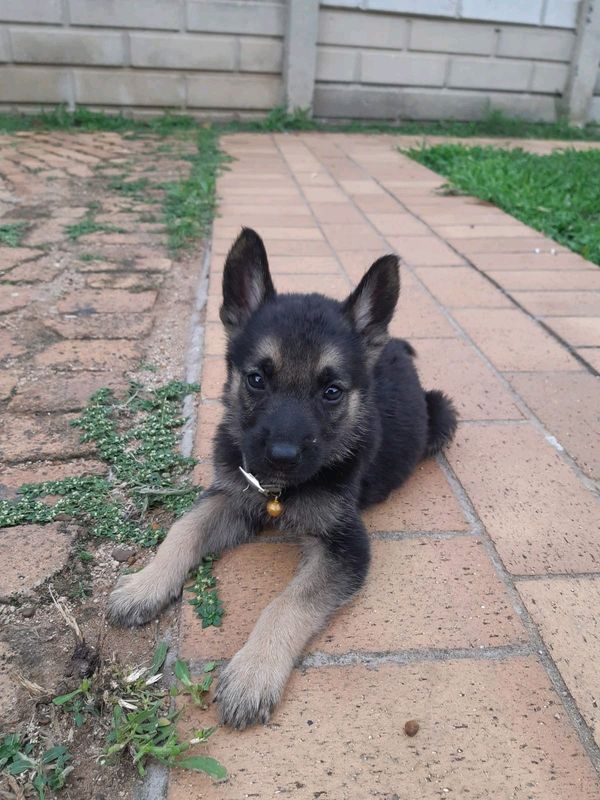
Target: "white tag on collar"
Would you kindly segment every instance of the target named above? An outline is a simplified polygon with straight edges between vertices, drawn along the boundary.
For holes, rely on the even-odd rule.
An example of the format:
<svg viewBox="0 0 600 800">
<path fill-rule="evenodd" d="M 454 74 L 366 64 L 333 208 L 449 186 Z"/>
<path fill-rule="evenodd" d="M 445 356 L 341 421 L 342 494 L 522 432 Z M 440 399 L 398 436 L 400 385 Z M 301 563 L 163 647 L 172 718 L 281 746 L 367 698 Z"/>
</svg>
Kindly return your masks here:
<svg viewBox="0 0 600 800">
<path fill-rule="evenodd" d="M 265 489 L 261 485 L 257 478 L 255 476 L 243 469 L 243 467 L 239 466 L 239 469 L 246 479 L 250 485 L 257 489 L 261 493 L 266 495 L 267 493 Z"/>
</svg>

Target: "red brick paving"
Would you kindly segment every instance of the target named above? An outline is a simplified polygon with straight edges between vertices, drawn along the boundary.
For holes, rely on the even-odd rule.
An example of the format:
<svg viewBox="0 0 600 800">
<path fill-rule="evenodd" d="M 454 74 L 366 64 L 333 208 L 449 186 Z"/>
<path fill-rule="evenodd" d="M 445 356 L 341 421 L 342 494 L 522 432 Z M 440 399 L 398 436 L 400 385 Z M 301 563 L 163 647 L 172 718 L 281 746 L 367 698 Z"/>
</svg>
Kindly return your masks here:
<svg viewBox="0 0 600 800">
<path fill-rule="evenodd" d="M 237 159 L 219 182 L 222 213 L 215 227 L 205 342 L 201 420 L 196 442 L 199 480 L 210 481 L 211 436 L 219 416 L 225 339 L 218 323 L 220 276 L 229 241 L 242 224 L 251 224 L 264 235 L 279 289 L 323 290 L 342 297 L 381 252 L 396 251 L 404 258 L 401 301 L 390 330 L 413 340 L 425 385 L 442 387 L 454 397 L 463 422 L 446 459 L 424 463 L 405 487 L 364 517 L 373 540 L 373 566 L 367 587 L 308 647 L 306 664 L 297 671 L 271 724 L 238 734 L 219 729 L 206 749 L 230 768 L 230 781 L 215 787 L 204 777 L 173 772 L 168 799 L 294 796 L 300 798 L 424 797 L 600 798 L 596 754 L 590 729 L 596 721 L 593 699 L 598 640 L 594 621 L 600 610 L 595 582 L 600 581 L 600 505 L 586 474 L 596 479 L 600 383 L 593 373 L 593 330 L 598 268 L 492 207 L 471 198 L 442 197 L 435 192 L 442 179 L 392 150 L 392 138 L 316 134 L 260 136 L 242 134 L 225 138 L 225 149 Z M 196 665 L 209 658 L 229 658 L 243 643 L 261 611 L 289 579 L 299 558 L 295 546 L 266 537 L 224 556 L 214 568 L 227 612 L 220 629 L 202 629 L 185 603 L 181 625 L 180 653 Z M 535 319 L 538 312 L 549 327 L 564 321 L 585 321 L 570 350 Z M 402 725 L 412 717 L 422 726 L 415 739 L 407 739 Z M 183 726 L 208 722 L 188 708 Z M 582 299 L 583 308 L 574 319 L 571 309 Z M 565 599 L 568 587 L 578 587 L 576 596 Z M 589 642 L 577 626 L 591 629 Z"/>
<path fill-rule="evenodd" d="M 80 443 L 80 434 L 70 424 L 93 392 L 102 387 L 122 388 L 144 360 L 159 361 L 162 379 L 182 378 L 182 353 L 186 340 L 197 277 L 184 262 L 176 263 L 167 252 L 166 237 L 161 225 L 150 226 L 142 221 L 148 210 L 159 215 L 162 190 L 151 190 L 150 204 L 111 190 L 105 172 L 148 178 L 152 183 L 177 179 L 190 165 L 179 157 L 189 152 L 190 144 L 174 143 L 175 158 L 157 151 L 162 139 L 127 140 L 116 134 L 24 134 L 0 137 L 0 211 L 3 223 L 24 222 L 27 227 L 20 247 L 0 246 L 0 497 L 13 495 L 20 484 L 96 472 L 99 465 L 89 459 L 92 447 Z M 0 594 L 27 591 L 62 567 L 70 555 L 70 538 L 59 524 L 40 528 L 29 525 L 3 531 L 0 537 L 0 560 L 3 564 Z M 127 230 L 120 240 L 94 235 L 70 239 L 68 227 L 88 214 Z M 179 323 L 172 325 L 172 302 L 182 303 Z M 47 559 L 34 556 L 42 541 L 49 546 Z M 174 352 L 165 359 L 164 342 L 170 343 Z"/>
<path fill-rule="evenodd" d="M 342 298 L 381 252 L 396 250 L 403 258 L 402 297 L 391 331 L 413 340 L 424 385 L 446 389 L 455 399 L 462 423 L 448 455 L 422 465 L 403 489 L 364 516 L 373 542 L 373 566 L 367 587 L 308 648 L 270 725 L 237 733 L 218 729 L 206 749 L 230 768 L 230 781 L 215 786 L 206 776 L 172 772 L 168 800 L 294 797 L 344 799 L 437 797 L 598 800 L 597 681 L 600 556 L 600 514 L 597 493 L 599 326 L 597 267 L 475 198 L 442 196 L 435 191 L 444 180 L 395 151 L 398 141 L 386 136 L 238 134 L 222 141 L 235 160 L 219 180 L 220 215 L 214 225 L 199 425 L 196 434 L 197 481 L 210 483 L 210 441 L 219 416 L 225 340 L 218 321 L 219 285 L 224 256 L 241 224 L 253 224 L 264 236 L 279 289 L 323 290 Z M 126 234 L 95 234 L 71 244 L 58 237 L 48 253 L 36 247 L 0 248 L 0 278 L 7 287 L 0 323 L 4 431 L 0 443 L 12 463 L 1 480 L 6 494 L 33 475 L 59 477 L 66 463 L 75 470 L 95 469 L 75 443 L 59 439 L 84 394 L 101 380 L 121 381 L 146 353 L 148 337 L 164 317 L 162 281 L 170 281 L 178 266 L 154 240 L 161 233 L 129 219 L 129 200 L 106 193 L 101 218 L 128 229 Z M 125 142 L 117 135 L 27 135 L 16 148 L 0 138 L 1 190 L 21 193 L 24 203 L 40 206 L 57 180 L 70 201 L 34 224 L 26 243 L 60 232 L 55 220 L 77 219 L 86 184 L 120 172 L 127 159 L 141 175 L 147 163 L 146 143 Z M 260 612 L 293 572 L 298 553 L 293 545 L 264 537 L 223 557 L 214 567 L 227 611 L 220 629 L 203 629 L 184 602 L 179 653 L 198 667 L 205 658 L 229 658 L 244 640 Z M 206 726 L 213 715 L 185 708 L 181 723 L 186 728 Z M 404 722 L 414 717 L 421 727 L 414 739 L 403 734 Z M 530 149 L 547 153 L 553 144 L 529 142 Z M 86 251 L 102 257 L 97 261 L 76 261 Z"/>
<path fill-rule="evenodd" d="M 317 797 L 356 800 L 368 798 L 473 798 L 508 797 L 524 800 L 528 798 L 598 800 L 598 779 L 544 670 L 533 656 L 493 661 L 473 659 L 312 668 L 294 672 L 284 700 L 270 725 L 239 732 L 219 731 L 211 740 L 209 752 L 231 768 L 231 780 L 220 785 L 183 771 L 173 772 L 168 797 L 178 800 L 237 800 L 244 797 L 272 798 L 289 795 L 306 800 Z M 417 719 L 421 728 L 413 739 L 404 735 L 404 724 L 409 719 Z"/>
</svg>

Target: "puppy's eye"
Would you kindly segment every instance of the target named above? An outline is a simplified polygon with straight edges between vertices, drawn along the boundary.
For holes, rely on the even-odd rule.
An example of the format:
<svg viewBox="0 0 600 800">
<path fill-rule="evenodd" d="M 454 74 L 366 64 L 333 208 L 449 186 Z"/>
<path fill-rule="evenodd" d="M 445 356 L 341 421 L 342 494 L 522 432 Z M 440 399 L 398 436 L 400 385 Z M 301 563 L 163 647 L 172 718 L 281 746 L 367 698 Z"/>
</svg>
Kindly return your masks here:
<svg viewBox="0 0 600 800">
<path fill-rule="evenodd" d="M 265 378 L 258 372 L 252 372 L 247 375 L 247 383 L 250 388 L 254 390 L 264 390 L 266 387 Z"/>
<path fill-rule="evenodd" d="M 323 393 L 323 398 L 330 403 L 337 403 L 341 398 L 343 394 L 342 388 L 334 384 L 332 384 L 325 389 Z"/>
</svg>

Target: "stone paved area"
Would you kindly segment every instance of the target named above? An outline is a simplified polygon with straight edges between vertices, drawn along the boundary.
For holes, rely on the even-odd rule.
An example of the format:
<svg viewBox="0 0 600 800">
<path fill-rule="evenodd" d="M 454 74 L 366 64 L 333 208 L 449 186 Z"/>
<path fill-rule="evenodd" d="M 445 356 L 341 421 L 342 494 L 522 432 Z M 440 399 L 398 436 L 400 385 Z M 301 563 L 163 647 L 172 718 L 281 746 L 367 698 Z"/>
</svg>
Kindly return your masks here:
<svg viewBox="0 0 600 800">
<path fill-rule="evenodd" d="M 600 733 L 598 663 L 600 656 L 600 423 L 600 285 L 598 268 L 496 209 L 471 198 L 439 196 L 440 177 L 395 152 L 396 139 L 384 136 L 238 135 L 225 138 L 222 145 L 236 160 L 219 180 L 220 217 L 215 220 L 196 446 L 198 482 L 210 482 L 210 439 L 220 415 L 224 339 L 218 319 L 222 259 L 242 223 L 256 227 L 266 240 L 277 288 L 346 295 L 374 259 L 391 249 L 403 256 L 402 299 L 391 331 L 414 342 L 424 385 L 446 389 L 454 398 L 461 415 L 458 437 L 446 456 L 426 462 L 390 501 L 365 515 L 373 546 L 373 566 L 365 591 L 309 646 L 270 725 L 237 733 L 218 729 L 206 749 L 230 769 L 230 781 L 214 786 L 207 777 L 173 772 L 168 800 L 295 797 L 299 800 L 401 800 L 445 798 L 540 800 L 600 800 Z M 0 488 L 7 495 L 23 482 L 93 470 L 96 466 L 67 424 L 95 387 L 120 383 L 146 359 L 160 366 L 160 379 L 180 376 L 199 265 L 168 258 L 154 203 L 110 186 L 111 179 L 164 181 L 187 167 L 177 156 L 112 134 L 0 136 L 0 215 L 3 224 L 24 218 L 30 224 L 20 248 L 0 246 Z M 266 536 L 220 559 L 215 568 L 227 614 L 220 629 L 201 629 L 188 604 L 182 606 L 179 650 L 198 670 L 206 659 L 227 659 L 240 647 L 262 609 L 290 578 L 299 557 L 295 544 Z M 18 532 L 31 543 L 44 534 L 53 557 L 24 576 L 2 556 L 7 591 L 29 588 L 65 560 L 72 532 L 59 522 L 50 529 Z M 120 228 L 67 239 L 65 227 L 86 217 L 92 205 L 96 221 Z M 207 725 L 214 713 L 185 708 L 181 725 L 188 730 Z M 415 738 L 406 737 L 403 724 L 413 718 L 421 726 Z M 541 152 L 554 145 L 526 143 Z"/>
<path fill-rule="evenodd" d="M 600 515 L 596 482 L 600 476 L 599 378 L 600 282 L 598 268 L 496 209 L 471 198 L 439 196 L 440 177 L 395 152 L 389 136 L 237 135 L 225 138 L 224 147 L 236 160 L 219 181 L 220 215 L 214 226 L 197 453 L 202 459 L 197 478 L 210 481 L 210 437 L 220 415 L 224 341 L 218 318 L 223 257 L 242 224 L 253 226 L 264 236 L 278 290 L 324 291 L 341 299 L 375 258 L 391 249 L 403 256 L 402 297 L 391 331 L 413 341 L 424 385 L 446 389 L 456 400 L 462 418 L 457 439 L 445 457 L 424 463 L 410 482 L 385 504 L 365 515 L 373 546 L 373 567 L 365 591 L 310 645 L 271 724 L 239 733 L 218 730 L 207 749 L 230 769 L 231 779 L 221 786 L 185 773 L 172 773 L 168 800 L 295 797 L 340 800 L 436 798 L 600 799 L 599 761 Z M 204 659 L 228 659 L 242 644 L 262 610 L 290 578 L 298 559 L 296 545 L 267 536 L 220 559 L 215 568 L 227 614 L 220 629 L 201 630 L 187 604 L 182 611 L 179 653 L 199 668 Z M 191 729 L 207 719 L 187 709 L 182 725 Z M 421 727 L 414 739 L 404 735 L 404 723 L 415 718 Z M 554 146 L 546 143 L 526 143 L 541 153 Z"/>
<path fill-rule="evenodd" d="M 69 424 L 97 388 L 122 386 L 132 376 L 148 384 L 182 378 L 191 315 L 198 281 L 198 261 L 171 259 L 160 219 L 163 191 L 155 185 L 189 174 L 189 162 L 181 159 L 189 150 L 189 144 L 155 138 L 128 139 L 114 133 L 26 134 L 0 136 L 0 233 L 21 224 L 22 241 L 17 248 L 0 242 L 0 497 L 12 497 L 21 484 L 105 471 Z M 43 686 L 57 687 L 72 649 L 71 634 L 43 598 L 33 609 L 36 616 L 25 618 L 20 607 L 40 600 L 39 587 L 67 566 L 69 578 L 54 584 L 56 591 L 72 589 L 73 608 L 90 642 L 97 640 L 104 597 L 121 567 L 110 555 L 115 544 L 77 541 L 78 526 L 68 518 L 49 525 L 26 525 L 0 530 L 0 729 L 11 731 L 33 705 L 32 699 L 14 679 L 15 671 L 22 671 Z M 102 631 L 105 647 L 119 652 L 125 663 L 138 663 L 153 651 L 157 629 L 145 629 L 137 634 Z M 73 777 L 73 798 L 96 795 L 86 782 L 93 768 L 81 776 L 82 758 Z M 83 572 L 77 553 L 84 546 L 95 551 L 90 573 Z M 131 782 L 115 769 L 107 783 L 118 782 L 124 798 Z M 77 580 L 85 582 L 86 594 L 77 595 Z M 143 370 L 148 361 L 159 368 L 155 374 Z M 16 606 L 4 601 L 16 593 Z"/>
</svg>

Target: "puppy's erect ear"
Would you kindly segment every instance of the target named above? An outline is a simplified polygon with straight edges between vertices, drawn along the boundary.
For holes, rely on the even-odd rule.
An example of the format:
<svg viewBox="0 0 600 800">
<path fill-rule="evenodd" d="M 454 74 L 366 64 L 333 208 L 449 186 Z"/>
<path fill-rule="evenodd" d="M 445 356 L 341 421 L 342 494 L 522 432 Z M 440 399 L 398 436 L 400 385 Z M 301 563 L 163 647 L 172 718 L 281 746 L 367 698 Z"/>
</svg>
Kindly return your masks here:
<svg viewBox="0 0 600 800">
<path fill-rule="evenodd" d="M 276 295 L 270 275 L 266 251 L 262 239 L 254 230 L 244 227 L 228 253 L 225 264 L 222 287 L 223 291 L 223 303 L 220 310 L 220 317 L 229 334 L 234 333 L 243 326 L 252 314 L 267 300 Z"/>
<path fill-rule="evenodd" d="M 399 275 L 399 259 L 394 255 L 386 255 L 375 262 L 364 276 L 357 287 L 344 303 L 343 311 L 350 319 L 354 327 L 364 337 L 369 355 L 376 355 L 388 339 L 387 327 L 392 318 L 399 295 L 400 284 Z"/>
</svg>

